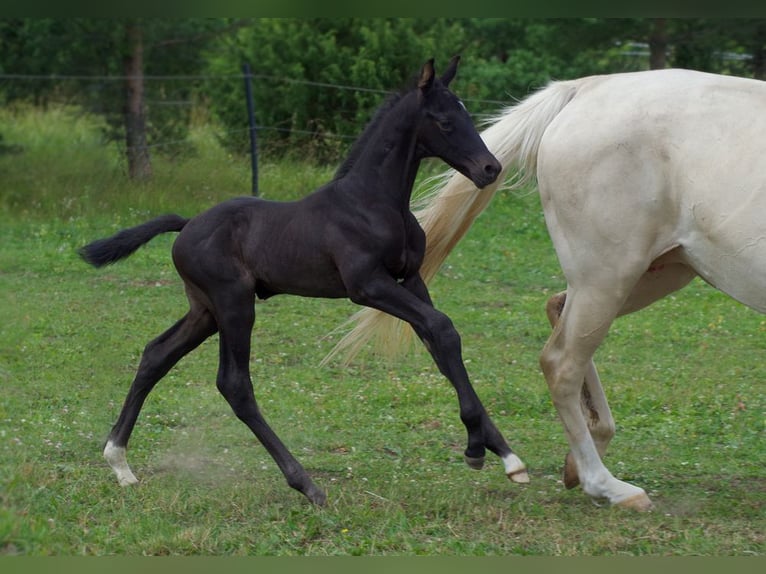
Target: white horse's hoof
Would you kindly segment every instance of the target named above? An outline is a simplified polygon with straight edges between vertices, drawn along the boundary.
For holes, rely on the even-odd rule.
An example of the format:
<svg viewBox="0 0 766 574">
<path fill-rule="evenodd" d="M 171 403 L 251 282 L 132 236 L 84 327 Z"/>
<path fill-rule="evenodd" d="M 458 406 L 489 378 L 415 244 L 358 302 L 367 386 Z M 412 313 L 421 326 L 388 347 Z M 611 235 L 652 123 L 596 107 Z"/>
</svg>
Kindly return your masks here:
<svg viewBox="0 0 766 574">
<path fill-rule="evenodd" d="M 623 508 L 640 512 L 647 512 L 652 510 L 653 504 L 645 492 L 640 493 L 615 503 L 613 505 Z"/>
</svg>

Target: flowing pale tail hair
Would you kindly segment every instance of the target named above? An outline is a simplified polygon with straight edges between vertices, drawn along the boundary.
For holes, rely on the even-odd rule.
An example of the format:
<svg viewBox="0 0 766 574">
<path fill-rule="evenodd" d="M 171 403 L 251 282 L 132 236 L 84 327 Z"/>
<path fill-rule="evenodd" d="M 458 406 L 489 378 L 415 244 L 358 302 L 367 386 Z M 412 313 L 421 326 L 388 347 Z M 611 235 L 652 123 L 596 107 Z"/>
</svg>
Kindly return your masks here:
<svg viewBox="0 0 766 574">
<path fill-rule="evenodd" d="M 431 188 L 418 203 L 414 213 L 426 234 L 427 247 L 420 271 L 422 279 L 428 284 L 438 271 L 449 254 L 466 233 L 474 221 L 489 204 L 498 189 L 518 189 L 535 178 L 539 145 L 546 127 L 576 94 L 576 81 L 554 82 L 516 105 L 506 109 L 488 122 L 489 126 L 480 134 L 486 145 L 504 168 L 494 183 L 480 190 L 467 178 L 451 169 L 425 182 Z M 412 340 L 413 331 L 407 323 L 390 315 L 372 308 L 363 308 L 339 328 L 343 330 L 354 325 L 323 360 L 322 365 L 341 354 L 345 363 L 350 362 L 368 342 L 373 341 L 377 349 L 388 356 L 393 356 Z M 516 168 L 515 173 L 509 178 L 509 171 Z"/>
</svg>

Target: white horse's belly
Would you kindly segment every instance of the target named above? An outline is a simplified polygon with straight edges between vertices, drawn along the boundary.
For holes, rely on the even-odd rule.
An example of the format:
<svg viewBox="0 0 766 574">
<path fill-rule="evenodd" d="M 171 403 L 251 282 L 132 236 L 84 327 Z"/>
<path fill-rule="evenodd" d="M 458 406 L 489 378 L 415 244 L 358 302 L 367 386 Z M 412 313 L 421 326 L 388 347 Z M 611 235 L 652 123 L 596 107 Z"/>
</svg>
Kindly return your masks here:
<svg viewBox="0 0 766 574">
<path fill-rule="evenodd" d="M 753 225 L 751 211 L 747 221 L 733 223 L 719 230 L 695 230 L 682 240 L 683 256 L 686 262 L 705 280 L 718 289 L 744 304 L 762 313 L 766 313 L 766 217 L 762 226 Z"/>
</svg>

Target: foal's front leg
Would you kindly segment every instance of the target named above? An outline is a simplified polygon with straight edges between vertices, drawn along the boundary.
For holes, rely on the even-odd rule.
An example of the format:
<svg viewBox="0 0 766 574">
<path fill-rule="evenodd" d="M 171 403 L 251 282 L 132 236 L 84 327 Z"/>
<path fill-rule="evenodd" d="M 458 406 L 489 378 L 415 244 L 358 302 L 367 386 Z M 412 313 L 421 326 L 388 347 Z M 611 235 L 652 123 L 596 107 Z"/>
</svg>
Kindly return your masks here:
<svg viewBox="0 0 766 574">
<path fill-rule="evenodd" d="M 381 310 L 405 321 L 411 325 L 432 356 L 440 371 L 451 382 L 457 393 L 460 407 L 460 417 L 468 432 L 468 445 L 464 454 L 467 464 L 476 469 L 482 469 L 486 448 L 502 458 L 507 476 L 515 482 L 528 482 L 529 478 L 524 464 L 512 451 L 490 418 L 469 380 L 462 358 L 460 337 L 449 317 L 434 308 L 426 286 L 419 275 L 413 275 L 400 284 L 388 275 L 380 274 L 349 292 L 353 302 Z"/>
</svg>

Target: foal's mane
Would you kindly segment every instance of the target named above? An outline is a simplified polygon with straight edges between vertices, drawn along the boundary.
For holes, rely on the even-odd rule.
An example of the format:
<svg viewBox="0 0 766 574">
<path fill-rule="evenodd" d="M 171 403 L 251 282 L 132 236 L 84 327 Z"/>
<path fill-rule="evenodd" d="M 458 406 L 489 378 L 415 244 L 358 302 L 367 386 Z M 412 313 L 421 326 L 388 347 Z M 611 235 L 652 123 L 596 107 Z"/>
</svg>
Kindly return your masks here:
<svg viewBox="0 0 766 574">
<path fill-rule="evenodd" d="M 336 171 L 332 180 L 338 180 L 348 174 L 366 146 L 376 132 L 384 117 L 386 117 L 390 111 L 402 98 L 403 92 L 390 94 L 384 102 L 377 110 L 361 134 L 355 141 L 345 159 Z"/>
<path fill-rule="evenodd" d="M 393 107 L 402 99 L 404 95 L 417 88 L 419 81 L 419 76 L 414 76 L 405 87 L 396 92 L 390 93 L 387 98 L 377 110 L 361 134 L 356 140 L 352 146 L 346 158 L 336 171 L 333 178 L 334 182 L 348 174 L 371 139 L 376 132 L 384 117 L 386 117 Z"/>
</svg>

